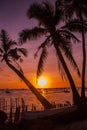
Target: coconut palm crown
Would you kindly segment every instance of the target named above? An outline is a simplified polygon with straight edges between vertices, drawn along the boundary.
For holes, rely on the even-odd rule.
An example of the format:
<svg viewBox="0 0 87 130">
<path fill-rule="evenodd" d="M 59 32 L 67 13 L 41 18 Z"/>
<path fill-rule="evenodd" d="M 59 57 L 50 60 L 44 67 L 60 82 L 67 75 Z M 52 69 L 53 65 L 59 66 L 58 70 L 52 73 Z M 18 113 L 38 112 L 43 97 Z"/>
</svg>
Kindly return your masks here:
<svg viewBox="0 0 87 130">
<path fill-rule="evenodd" d="M 28 40 L 36 39 L 43 36 L 45 37 L 45 39 L 38 48 L 36 53 L 35 54 L 36 57 L 39 50 L 42 50 L 39 61 L 37 71 L 37 78 L 40 75 L 43 69 L 43 66 L 46 59 L 48 55 L 48 51 L 47 48 L 50 47 L 54 47 L 55 49 L 56 55 L 59 62 L 64 70 L 66 74 L 73 92 L 73 96 L 74 104 L 78 104 L 77 98 L 79 101 L 80 97 L 76 89 L 76 87 L 72 77 L 70 73 L 66 63 L 64 59 L 64 54 L 66 57 L 74 67 L 78 73 L 79 76 L 80 74 L 80 73 L 77 65 L 73 57 L 72 52 L 72 46 L 71 41 L 73 41 L 75 43 L 80 41 L 69 31 L 61 28 L 60 25 L 61 20 L 63 15 L 62 16 L 63 12 L 58 8 L 58 3 L 55 3 L 54 7 L 53 4 L 47 1 L 45 2 L 40 3 L 42 4 L 35 3 L 31 5 L 27 12 L 27 15 L 29 19 L 33 18 L 37 20 L 38 21 L 38 25 L 31 29 L 27 29 L 23 30 L 20 34 L 20 39 L 19 39 L 22 44 Z"/>
<path fill-rule="evenodd" d="M 27 50 L 24 48 L 19 48 L 17 47 L 17 43 L 13 40 L 10 39 L 7 32 L 5 30 L 1 30 L 0 37 L 0 54 L 1 62 L 5 61 L 7 63 L 11 63 L 15 62 L 15 65 L 17 65 L 17 67 L 19 70 L 20 71 L 23 73 L 23 72 L 19 64 L 18 65 L 18 61 L 22 62 L 23 60 L 20 54 L 21 54 L 27 57 Z"/>
<path fill-rule="evenodd" d="M 84 22 L 87 18 L 87 0 L 71 0 L 65 1 L 67 0 L 62 0 L 61 3 L 61 8 L 63 8 L 63 10 L 65 13 L 66 21 L 71 21 L 71 19 L 76 17 L 77 18 L 80 20 L 81 24 L 80 29 L 81 27 L 81 31 L 80 31 L 82 35 L 82 49 L 83 55 L 82 70 L 82 82 L 81 87 L 82 85 L 81 96 L 83 98 L 85 98 L 85 82 L 86 76 L 85 78 L 86 70 L 86 49 L 85 45 L 86 47 L 85 40 L 85 30 L 84 23 L 86 22 Z M 75 29 L 76 31 L 74 24 L 75 26 L 75 21 L 73 25 L 73 30 Z M 79 27 L 78 30 L 79 32 Z M 58 1 L 60 0 L 56 0 Z"/>
<path fill-rule="evenodd" d="M 0 37 L 0 56 L 1 62 L 5 61 L 6 65 L 17 74 L 20 79 L 22 79 L 22 80 L 33 93 L 33 95 L 34 93 L 36 97 L 41 103 L 43 105 L 45 109 L 49 109 L 53 107 L 54 107 L 46 98 L 41 95 L 38 91 L 31 83 L 24 75 L 22 70 L 20 66 L 17 61 L 19 60 L 21 63 L 23 60 L 20 54 L 22 53 L 24 56 L 27 56 L 27 52 L 26 49 L 22 48 L 15 47 L 16 44 L 17 46 L 17 43 L 9 38 L 9 37 L 6 31 L 5 30 L 1 30 Z M 15 67 L 13 63 L 16 63 L 17 67 Z"/>
</svg>

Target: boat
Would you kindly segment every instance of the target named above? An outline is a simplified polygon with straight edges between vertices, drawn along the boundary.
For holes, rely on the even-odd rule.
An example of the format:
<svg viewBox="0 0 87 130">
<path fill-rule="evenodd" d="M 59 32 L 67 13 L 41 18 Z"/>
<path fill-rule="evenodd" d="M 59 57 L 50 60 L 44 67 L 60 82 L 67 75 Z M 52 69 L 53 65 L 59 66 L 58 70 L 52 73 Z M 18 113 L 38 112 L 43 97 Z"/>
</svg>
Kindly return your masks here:
<svg viewBox="0 0 87 130">
<path fill-rule="evenodd" d="M 41 89 L 43 88 L 37 90 L 42 94 L 43 94 L 47 93 L 47 89 Z"/>
<path fill-rule="evenodd" d="M 5 92 L 7 93 L 11 93 L 10 92 L 7 88 Z"/>
<path fill-rule="evenodd" d="M 29 111 L 24 113 L 22 117 L 23 120 L 33 120 L 37 119 L 50 118 L 56 116 L 60 115 L 58 116 L 72 112 L 78 109 L 77 108 L 76 106 L 67 106 L 69 107 L 57 108 L 47 110 L 37 111 Z"/>
<path fill-rule="evenodd" d="M 64 89 L 65 94 L 66 93 L 70 93 L 70 90 L 68 89 Z"/>
</svg>

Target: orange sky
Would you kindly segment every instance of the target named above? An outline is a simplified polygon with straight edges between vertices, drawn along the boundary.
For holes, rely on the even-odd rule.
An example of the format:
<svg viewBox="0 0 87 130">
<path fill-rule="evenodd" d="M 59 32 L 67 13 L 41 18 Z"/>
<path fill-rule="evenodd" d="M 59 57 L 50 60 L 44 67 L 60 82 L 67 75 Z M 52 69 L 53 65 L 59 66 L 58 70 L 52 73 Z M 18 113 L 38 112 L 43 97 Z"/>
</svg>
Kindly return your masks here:
<svg viewBox="0 0 87 130">
<path fill-rule="evenodd" d="M 29 28 L 33 27 L 36 24 L 34 20 L 31 20 L 29 21 L 26 16 L 26 12 L 30 4 L 34 1 L 35 2 L 36 0 L 31 0 L 33 1 L 28 0 L 23 1 L 19 0 L 9 1 L 11 0 L 0 0 L 0 29 L 5 29 L 9 34 L 12 39 L 16 39 L 17 41 L 18 35 L 18 34 L 22 29 Z M 70 86 L 67 80 L 62 80 L 58 70 L 58 67 L 55 51 L 54 49 L 49 49 L 49 54 L 46 62 L 44 66 L 44 70 L 42 74 L 42 76 L 46 77 L 48 80 L 48 84 L 45 86 L 43 87 L 68 87 Z M 25 76 L 37 87 L 35 79 L 36 77 L 36 72 L 38 61 L 38 57 L 35 61 L 34 56 L 34 54 L 37 48 L 39 43 L 42 43 L 43 39 L 38 40 L 40 41 L 33 41 L 24 45 L 28 50 L 29 54 L 28 59 L 27 57 L 21 65 L 23 69 Z M 18 76 L 4 64 L 0 63 L 0 88 L 27 88 L 27 87 L 18 77 Z M 79 44 L 74 46 L 74 57 L 75 57 L 81 71 L 82 60 L 81 45 L 82 44 Z M 74 78 L 75 82 L 77 86 L 81 86 L 81 78 L 78 78 L 73 68 L 71 68 L 71 66 L 68 62 L 68 66 Z M 86 72 L 86 78 L 87 76 L 87 70 Z M 86 81 L 86 87 L 87 85 L 87 79 Z M 87 50 L 87 45 L 86 48 Z"/>
<path fill-rule="evenodd" d="M 41 76 L 44 76 L 47 80 L 47 85 L 43 87 L 68 87 L 70 86 L 68 80 L 66 79 L 67 80 L 62 80 L 62 79 L 58 70 L 57 60 L 56 58 L 54 49 L 49 49 L 49 54 L 46 62 L 44 66 L 44 70 Z M 19 88 L 17 89 L 23 88 L 27 88 L 27 87 L 15 73 L 11 70 L 4 64 L 1 64 L 0 75 L 0 88 Z M 35 51 L 37 48 L 38 47 L 33 46 L 33 49 L 31 49 L 32 47 L 32 45 L 25 44 L 27 45 L 24 46 L 29 48 L 28 50 L 29 54 L 28 59 L 27 57 L 21 65 L 24 71 L 24 73 L 25 75 L 34 86 L 39 87 L 36 83 L 36 71 L 38 62 L 38 58 L 36 59 L 34 59 L 34 55 Z M 79 46 L 81 45 L 76 45 L 75 48 L 76 46 L 75 52 L 75 57 L 80 68 L 80 72 L 81 70 L 81 63 L 82 63 L 81 59 L 81 55 L 82 55 L 80 51 L 81 50 Z M 68 64 L 68 65 L 70 69 L 71 73 L 74 78 L 75 82 L 77 86 L 81 86 L 81 78 L 78 78 L 77 74 L 76 73 L 69 63 Z M 87 85 L 87 79 L 86 81 L 86 87 Z M 37 41 L 33 41 L 33 45 L 34 43 L 35 42 Z M 76 52 L 77 48 L 78 50 L 78 52 Z M 87 78 L 87 74 L 86 72 L 86 76 Z M 38 56 L 39 58 L 39 55 Z"/>
</svg>

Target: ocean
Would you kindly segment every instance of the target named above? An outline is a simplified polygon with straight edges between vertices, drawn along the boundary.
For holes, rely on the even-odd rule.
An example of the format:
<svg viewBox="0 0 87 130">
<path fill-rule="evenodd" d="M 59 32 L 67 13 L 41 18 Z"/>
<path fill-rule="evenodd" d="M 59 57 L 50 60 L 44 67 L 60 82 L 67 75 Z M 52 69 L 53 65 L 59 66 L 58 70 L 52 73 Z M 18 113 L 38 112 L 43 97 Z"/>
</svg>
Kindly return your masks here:
<svg viewBox="0 0 87 130">
<path fill-rule="evenodd" d="M 14 90 L 10 89 L 7 90 L 3 89 L 4 90 L 0 90 L 0 109 L 6 109 L 6 111 L 9 111 L 9 109 L 11 105 L 15 106 L 20 105 L 26 105 L 28 109 L 28 110 L 32 110 L 32 106 L 35 106 L 36 110 L 40 110 L 44 108 L 43 107 L 39 101 L 37 99 L 33 93 L 29 90 L 23 89 L 19 90 L 15 89 Z M 38 89 L 38 90 L 49 102 L 54 103 L 56 104 L 56 108 L 57 107 L 68 105 L 71 104 L 71 105 L 73 104 L 72 99 L 72 94 L 71 89 L 67 88 L 68 89 L 62 88 L 48 88 L 50 89 L 46 88 L 48 89 Z M 80 89 L 77 90 L 80 92 Z"/>
</svg>

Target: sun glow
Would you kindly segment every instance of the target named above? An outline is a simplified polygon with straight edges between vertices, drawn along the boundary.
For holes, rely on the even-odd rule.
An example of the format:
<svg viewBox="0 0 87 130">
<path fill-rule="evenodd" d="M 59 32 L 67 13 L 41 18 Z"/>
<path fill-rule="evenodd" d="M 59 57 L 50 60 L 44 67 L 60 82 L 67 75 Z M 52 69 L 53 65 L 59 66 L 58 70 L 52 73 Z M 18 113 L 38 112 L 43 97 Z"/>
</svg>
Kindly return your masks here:
<svg viewBox="0 0 87 130">
<path fill-rule="evenodd" d="M 44 87 L 47 83 L 47 82 L 46 78 L 42 77 L 41 76 L 38 80 L 38 82 L 37 82 L 40 87 Z"/>
</svg>

